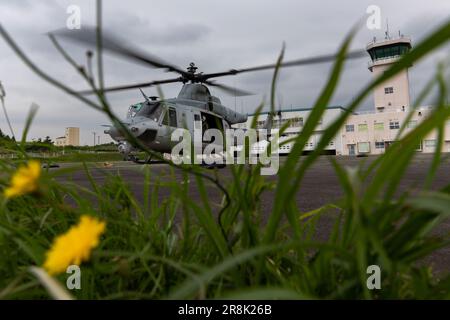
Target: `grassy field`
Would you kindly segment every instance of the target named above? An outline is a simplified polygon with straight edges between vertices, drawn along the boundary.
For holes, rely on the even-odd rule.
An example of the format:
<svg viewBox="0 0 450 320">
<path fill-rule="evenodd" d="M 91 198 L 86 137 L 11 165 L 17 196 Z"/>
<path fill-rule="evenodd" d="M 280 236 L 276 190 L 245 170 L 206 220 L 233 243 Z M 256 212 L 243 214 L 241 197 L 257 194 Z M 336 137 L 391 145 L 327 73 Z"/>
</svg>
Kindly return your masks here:
<svg viewBox="0 0 450 320">
<path fill-rule="evenodd" d="M 437 130 L 442 145 L 444 123 L 450 116 L 450 108 L 445 102 L 448 89 L 446 68 L 440 66 L 416 103 L 420 104 L 433 88 L 437 88 L 436 106 L 431 115 L 410 132 L 406 133 L 368 167 L 343 167 L 333 160 L 333 165 L 344 193 L 342 199 L 305 213 L 297 208 L 294 198 L 306 173 L 345 122 L 346 117 L 353 112 L 375 87 L 447 42 L 450 36 L 450 24 L 448 20 L 383 74 L 361 90 L 342 115 L 325 130 L 316 150 L 308 156 L 300 158 L 305 145 L 319 122 L 339 82 L 353 32 L 343 42 L 331 73 L 290 153 L 280 168 L 276 182 L 267 180 L 260 173 L 261 165 L 231 167 L 233 179 L 225 184 L 208 171 L 197 166 L 169 164 L 170 170 L 184 173 L 182 180 L 171 179 L 162 181 L 144 166 L 144 192 L 147 196 L 140 204 L 121 177 L 111 175 L 100 185 L 92 179 L 90 190 L 70 183 L 60 185 L 55 178 L 65 170 L 45 172 L 23 152 L 20 167 L 6 160 L 1 160 L 0 255 L 0 299 L 55 298 L 108 299 L 203 299 L 207 298 L 298 299 L 448 299 L 450 294 L 450 274 L 436 276 L 429 267 L 418 262 L 440 248 L 449 247 L 449 234 L 435 236 L 432 231 L 450 212 L 450 184 L 438 190 L 430 189 L 442 154 L 437 150 L 420 186 L 421 192 L 411 195 L 409 191 L 398 192 L 398 184 L 413 158 L 417 144 L 433 130 Z M 103 112 L 117 125 L 121 125 L 111 111 L 107 100 L 99 87 L 77 68 L 96 92 L 98 102 L 87 101 L 34 65 L 2 28 L 2 35 L 16 52 L 39 76 L 88 105 Z M 320 214 L 335 211 L 337 219 L 329 238 L 323 241 L 313 239 L 312 234 Z M 70 291 L 65 288 L 67 278 L 66 267 L 73 264 L 81 266 L 81 289 Z M 274 191 L 273 207 L 265 224 L 261 223 L 261 193 L 269 189 Z M 370 290 L 367 285 L 368 266 L 379 266 L 381 273 L 381 290 Z M 223 194 L 221 203 L 212 203 L 207 195 L 212 187 Z M 188 181 L 195 184 L 200 193 L 200 201 L 191 199 Z M 158 190 L 163 187 L 170 189 L 170 197 L 158 203 Z M 123 127 L 128 139 L 150 154 L 148 150 Z M 273 111 L 277 74 L 277 67 L 272 82 L 271 103 Z M 31 126 L 35 111 L 31 110 L 27 127 Z M 180 224 L 173 223 L 176 215 L 183 217 Z M 219 213 L 217 218 L 212 212 L 217 209 Z"/>
</svg>

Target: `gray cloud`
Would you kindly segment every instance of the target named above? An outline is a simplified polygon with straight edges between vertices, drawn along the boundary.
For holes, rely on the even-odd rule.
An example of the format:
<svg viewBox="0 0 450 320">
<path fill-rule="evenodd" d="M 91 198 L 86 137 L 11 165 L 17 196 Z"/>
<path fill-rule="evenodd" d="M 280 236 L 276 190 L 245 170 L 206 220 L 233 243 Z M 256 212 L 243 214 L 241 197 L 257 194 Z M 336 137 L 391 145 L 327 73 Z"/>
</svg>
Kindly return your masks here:
<svg viewBox="0 0 450 320">
<path fill-rule="evenodd" d="M 275 62 L 282 44 L 286 42 L 286 60 L 335 52 L 343 38 L 355 22 L 364 16 L 368 5 L 375 4 L 381 6 L 383 22 L 388 17 L 391 31 L 395 35 L 399 29 L 405 34 L 411 36 L 415 44 L 440 23 L 447 19 L 450 6 L 449 0 L 410 1 L 362 0 L 312 2 L 293 0 L 267 1 L 256 0 L 236 1 L 179 0 L 133 1 L 104 0 L 104 27 L 138 47 L 182 67 L 194 60 L 204 73 Z M 7 90 L 7 103 L 16 131 L 21 131 L 30 104 L 34 101 L 41 106 L 29 137 L 55 136 L 62 135 L 65 126 L 81 126 L 82 143 L 92 143 L 92 131 L 100 132 L 104 129 L 99 125 L 109 123 L 104 116 L 42 81 L 27 68 L 0 39 L 0 78 Z M 14 37 L 27 54 L 40 66 L 56 78 L 76 89 L 86 88 L 85 84 L 56 51 L 46 37 L 45 33 L 65 26 L 67 5 L 78 4 L 82 12 L 82 24 L 95 25 L 94 1 L 85 0 L 10 1 L 0 0 L 0 22 Z M 311 106 L 325 83 L 332 64 L 284 69 L 279 77 L 277 96 L 284 107 Z M 269 94 L 272 72 L 265 71 L 220 79 L 224 84 L 241 87 L 257 93 L 252 97 L 234 98 L 211 89 L 227 106 L 250 113 Z M 105 55 L 105 78 L 108 86 L 168 78 L 174 75 L 127 62 L 110 55 Z M 345 106 L 371 78 L 366 59 L 348 62 L 337 91 L 330 104 Z M 414 66 L 410 71 L 411 88 L 413 99 L 425 83 L 434 73 L 436 61 L 447 56 L 448 46 Z M 117 115 L 124 115 L 128 105 L 142 99 L 138 90 L 108 95 L 109 99 Z M 382 39 L 384 30 L 372 31 L 362 27 L 351 46 L 356 49 L 363 48 L 375 36 Z M 80 64 L 85 64 L 85 49 L 61 42 Z M 165 96 L 176 96 L 180 88 L 179 83 L 163 86 Z M 5 120 L 0 115 L 0 129 L 7 131 Z M 371 108 L 372 101 L 369 97 L 362 108 Z M 154 94 L 157 89 L 151 88 L 146 92 Z"/>
</svg>

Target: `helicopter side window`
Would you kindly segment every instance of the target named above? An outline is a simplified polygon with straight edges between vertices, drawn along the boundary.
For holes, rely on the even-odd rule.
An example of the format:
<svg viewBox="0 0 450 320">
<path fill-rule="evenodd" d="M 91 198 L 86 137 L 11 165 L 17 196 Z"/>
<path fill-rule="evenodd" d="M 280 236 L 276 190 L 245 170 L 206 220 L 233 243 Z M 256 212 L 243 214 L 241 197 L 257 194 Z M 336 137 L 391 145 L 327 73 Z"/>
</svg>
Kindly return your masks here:
<svg viewBox="0 0 450 320">
<path fill-rule="evenodd" d="M 165 111 L 167 112 L 165 112 L 162 120 L 162 124 L 167 126 L 169 125 L 168 116 L 168 110 Z"/>
<path fill-rule="evenodd" d="M 177 119 L 176 110 L 173 108 L 168 108 L 168 109 L 165 114 L 162 121 L 162 124 L 165 125 L 173 127 L 178 127 L 177 123 Z"/>
<path fill-rule="evenodd" d="M 173 127 L 177 127 L 177 119 L 176 110 L 172 108 L 169 108 L 169 112 L 168 110 L 169 116 L 169 126 Z"/>
</svg>

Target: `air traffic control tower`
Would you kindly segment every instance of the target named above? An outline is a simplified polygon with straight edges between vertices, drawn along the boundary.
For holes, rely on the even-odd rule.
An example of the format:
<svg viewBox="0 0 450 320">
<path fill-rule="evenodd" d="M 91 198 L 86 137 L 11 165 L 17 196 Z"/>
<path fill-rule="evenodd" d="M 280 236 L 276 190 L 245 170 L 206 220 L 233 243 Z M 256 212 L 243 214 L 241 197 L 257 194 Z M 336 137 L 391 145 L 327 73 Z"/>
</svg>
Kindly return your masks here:
<svg viewBox="0 0 450 320">
<path fill-rule="evenodd" d="M 408 111 L 410 104 L 410 97 L 409 86 L 408 69 L 406 68 L 395 76 L 378 86 L 373 92 L 375 108 L 376 112 L 404 111 Z M 372 59 L 369 63 L 369 69 L 373 74 L 374 77 L 378 77 L 404 54 L 408 52 L 411 48 L 411 39 L 400 34 L 397 39 L 392 39 L 387 33 L 386 38 L 380 42 L 375 39 L 367 45 L 366 49 Z"/>
</svg>

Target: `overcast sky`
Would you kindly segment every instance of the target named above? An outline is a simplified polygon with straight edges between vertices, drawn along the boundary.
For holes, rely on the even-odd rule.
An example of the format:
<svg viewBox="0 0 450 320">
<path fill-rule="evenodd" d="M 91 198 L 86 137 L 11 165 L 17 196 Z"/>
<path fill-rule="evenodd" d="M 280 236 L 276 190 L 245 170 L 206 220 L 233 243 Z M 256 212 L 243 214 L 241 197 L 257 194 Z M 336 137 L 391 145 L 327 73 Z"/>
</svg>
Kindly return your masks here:
<svg viewBox="0 0 450 320">
<path fill-rule="evenodd" d="M 381 8 L 382 30 L 370 30 L 363 24 L 352 45 L 352 49 L 362 49 L 374 36 L 383 39 L 387 18 L 392 37 L 399 32 L 412 37 L 413 45 L 450 17 L 450 0 L 382 0 L 350 0 L 346 1 L 326 0 L 307 1 L 295 0 L 221 0 L 166 0 L 140 1 L 104 0 L 104 28 L 153 54 L 184 68 L 193 60 L 202 72 L 214 72 L 275 62 L 284 40 L 286 44 L 285 60 L 334 53 L 350 28 L 362 17 L 368 17 L 366 10 L 369 5 L 377 5 Z M 49 136 L 53 138 L 63 135 L 65 126 L 81 127 L 81 144 L 93 144 L 93 131 L 101 133 L 102 142 L 111 141 L 103 134 L 101 125 L 109 123 L 103 115 L 46 83 L 31 72 L 14 54 L 4 41 L 0 38 L 0 76 L 7 93 L 6 102 L 16 134 L 20 135 L 30 104 L 35 101 L 40 107 L 28 139 Z M 95 24 L 95 2 L 72 0 L 0 0 L 0 22 L 35 63 L 53 76 L 75 89 L 87 88 L 82 80 L 61 57 L 46 36 L 47 32 L 65 27 L 68 16 L 66 12 L 68 5 L 75 4 L 81 8 L 81 26 Z M 286 109 L 311 106 L 326 81 L 331 64 L 284 69 L 281 73 L 277 94 L 277 104 Z M 220 79 L 222 83 L 255 92 L 255 96 L 234 98 L 211 89 L 228 107 L 251 114 L 260 102 L 269 95 L 272 74 L 269 70 Z M 148 68 L 108 55 L 105 59 L 105 80 L 107 85 L 117 85 L 168 78 L 175 76 L 162 70 Z M 343 77 L 331 104 L 346 106 L 363 86 L 372 78 L 367 68 L 368 57 L 347 63 Z M 436 61 L 447 56 L 449 45 L 417 64 L 410 71 L 411 93 L 413 100 L 428 79 L 434 74 Z M 116 114 L 124 116 L 129 105 L 142 100 L 138 89 L 108 95 Z M 60 41 L 80 63 L 85 63 L 85 49 Z M 163 86 L 164 96 L 169 97 L 177 96 L 181 83 Z M 1 112 L 0 127 L 4 133 L 9 133 L 4 117 Z M 363 109 L 374 108 L 371 97 L 364 102 Z M 145 90 L 149 95 L 157 93 L 154 87 Z"/>
</svg>

